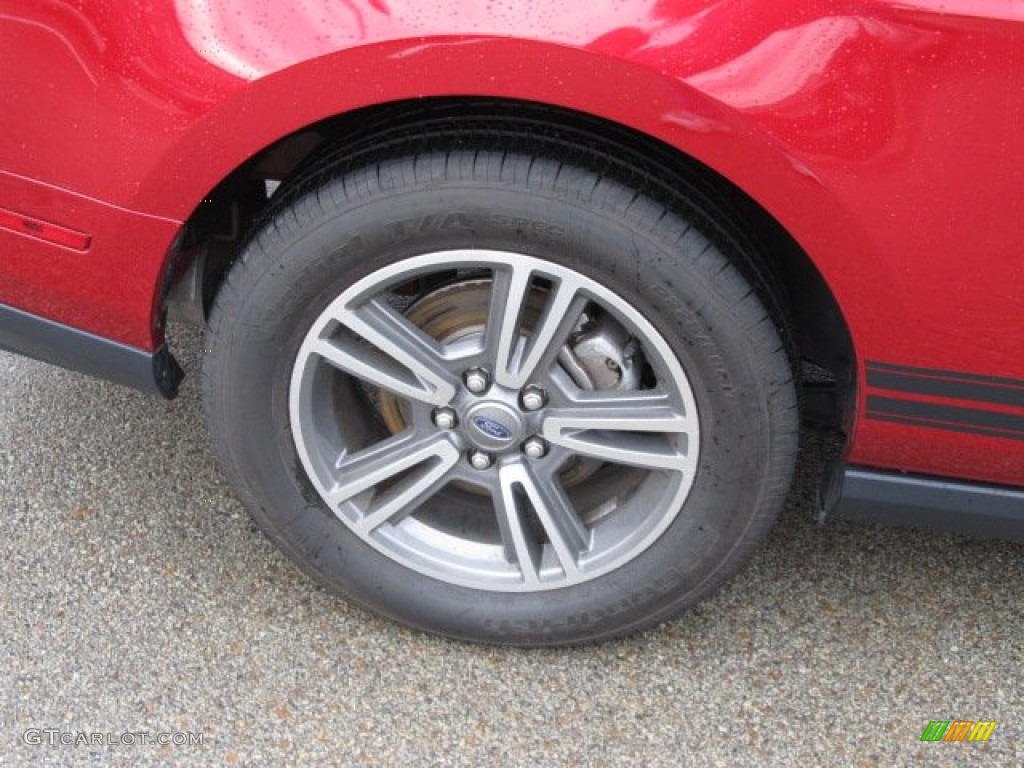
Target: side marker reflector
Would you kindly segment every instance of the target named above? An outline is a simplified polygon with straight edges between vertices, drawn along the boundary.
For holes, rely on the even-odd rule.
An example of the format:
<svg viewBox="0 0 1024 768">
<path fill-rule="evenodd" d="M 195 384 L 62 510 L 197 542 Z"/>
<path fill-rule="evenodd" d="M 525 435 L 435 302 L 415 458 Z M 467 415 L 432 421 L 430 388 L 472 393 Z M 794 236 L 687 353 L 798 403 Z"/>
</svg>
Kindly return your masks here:
<svg viewBox="0 0 1024 768">
<path fill-rule="evenodd" d="M 92 236 L 66 227 L 2 208 L 0 208 L 0 228 L 8 230 L 83 252 L 88 250 L 91 244 Z"/>
</svg>

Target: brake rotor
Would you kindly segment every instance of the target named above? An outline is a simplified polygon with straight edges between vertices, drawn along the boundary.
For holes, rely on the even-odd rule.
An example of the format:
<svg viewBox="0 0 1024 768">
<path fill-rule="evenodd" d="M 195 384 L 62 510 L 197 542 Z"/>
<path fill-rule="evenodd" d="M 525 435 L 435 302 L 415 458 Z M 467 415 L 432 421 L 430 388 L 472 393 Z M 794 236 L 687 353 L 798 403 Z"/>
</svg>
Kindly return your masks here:
<svg viewBox="0 0 1024 768">
<path fill-rule="evenodd" d="M 407 319 L 439 343 L 445 345 L 481 337 L 485 329 L 491 295 L 491 279 L 470 279 L 445 285 L 431 291 L 413 302 L 404 313 Z M 378 404 L 382 418 L 388 430 L 393 434 L 403 431 L 408 423 L 407 405 L 403 399 L 383 390 L 379 394 Z M 543 306 L 543 295 L 536 296 L 532 293 L 527 302 L 525 324 L 529 327 L 535 322 Z"/>
</svg>

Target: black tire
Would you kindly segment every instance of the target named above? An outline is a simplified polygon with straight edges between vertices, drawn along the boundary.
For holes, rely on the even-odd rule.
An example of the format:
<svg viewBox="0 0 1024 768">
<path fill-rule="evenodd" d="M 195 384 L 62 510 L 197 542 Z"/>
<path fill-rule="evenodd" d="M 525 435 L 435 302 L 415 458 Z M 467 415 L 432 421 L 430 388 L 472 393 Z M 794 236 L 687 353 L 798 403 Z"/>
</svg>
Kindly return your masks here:
<svg viewBox="0 0 1024 768">
<path fill-rule="evenodd" d="M 721 212 L 729 206 L 691 179 L 670 178 L 569 138 L 546 139 L 509 129 L 503 135 L 402 137 L 315 168 L 285 195 L 229 273 L 211 312 L 201 389 L 211 437 L 225 473 L 257 523 L 284 552 L 319 583 L 361 605 L 413 627 L 471 641 L 538 646 L 598 641 L 636 631 L 675 615 L 714 591 L 745 563 L 777 517 L 789 487 L 796 457 L 798 421 L 795 388 L 775 291 L 762 280 L 744 234 Z M 340 294 L 362 278 L 421 254 L 454 249 L 480 249 L 527 254 L 596 281 L 646 318 L 666 342 L 686 373 L 700 421 L 699 464 L 681 508 L 652 544 L 611 572 L 560 588 L 527 592 L 487 591 L 424 576 L 371 547 L 326 506 L 297 453 L 289 413 L 289 389 L 297 353 L 314 320 Z"/>
</svg>

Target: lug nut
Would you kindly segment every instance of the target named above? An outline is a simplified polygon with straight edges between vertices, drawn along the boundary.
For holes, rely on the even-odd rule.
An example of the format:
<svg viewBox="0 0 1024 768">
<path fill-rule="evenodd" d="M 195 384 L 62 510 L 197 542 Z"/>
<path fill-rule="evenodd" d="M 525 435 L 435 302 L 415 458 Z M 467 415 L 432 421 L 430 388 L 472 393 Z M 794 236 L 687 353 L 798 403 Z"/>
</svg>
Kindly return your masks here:
<svg viewBox="0 0 1024 768">
<path fill-rule="evenodd" d="M 525 388 L 521 394 L 521 403 L 524 409 L 528 411 L 534 411 L 538 410 L 544 406 L 547 400 L 546 392 L 539 386 L 532 385 Z"/>
<path fill-rule="evenodd" d="M 457 423 L 457 416 L 453 409 L 446 407 L 442 407 L 434 410 L 433 415 L 433 422 L 439 429 L 449 430 L 453 429 Z"/>
<path fill-rule="evenodd" d="M 525 455 L 532 459 L 539 459 L 544 457 L 548 451 L 548 444 L 544 439 L 538 436 L 532 436 L 523 442 L 522 449 Z"/>
<path fill-rule="evenodd" d="M 492 456 L 482 451 L 472 451 L 469 456 L 470 463 L 476 470 L 485 470 L 491 467 L 493 463 L 493 459 Z"/>
<path fill-rule="evenodd" d="M 490 381 L 488 372 L 482 368 L 472 368 L 464 373 L 464 381 L 465 385 L 470 392 L 476 394 L 481 394 L 489 388 Z"/>
</svg>

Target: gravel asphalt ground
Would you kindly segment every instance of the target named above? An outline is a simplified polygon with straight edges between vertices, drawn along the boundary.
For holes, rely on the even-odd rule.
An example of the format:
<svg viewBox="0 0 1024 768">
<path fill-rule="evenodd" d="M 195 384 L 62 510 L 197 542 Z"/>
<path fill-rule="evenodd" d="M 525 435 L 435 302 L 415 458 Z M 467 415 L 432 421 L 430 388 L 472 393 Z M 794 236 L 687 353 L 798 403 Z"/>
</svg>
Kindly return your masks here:
<svg viewBox="0 0 1024 768">
<path fill-rule="evenodd" d="M 213 463 L 192 377 L 171 403 L 0 352 L 0 665 L 0 765 L 475 766 L 1019 766 L 1024 764 L 1024 610 L 1024 546 L 955 536 L 840 524 L 821 530 L 814 524 L 815 437 L 805 437 L 807 461 L 782 519 L 749 568 L 700 608 L 647 634 L 597 647 L 551 651 L 523 651 L 469 646 L 413 632 L 368 615 L 312 585 L 255 530 Z M 929 720 L 997 720 L 988 743 L 920 743 Z M 201 732 L 202 745 L 141 745 L 143 734 Z M 186 367 L 195 370 L 200 344 L 195 334 L 178 332 Z M 59 745 L 95 733 L 103 740 L 136 744 Z"/>
</svg>

